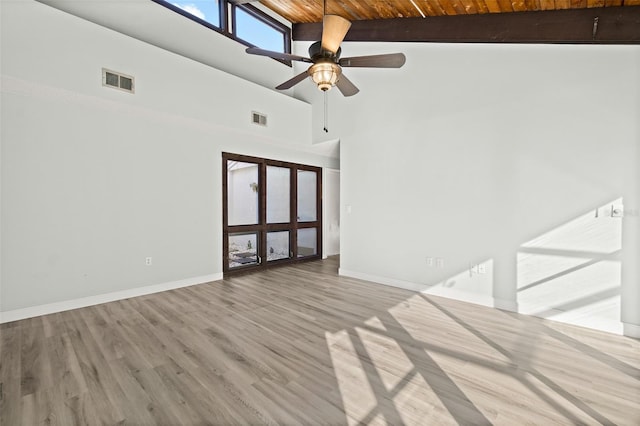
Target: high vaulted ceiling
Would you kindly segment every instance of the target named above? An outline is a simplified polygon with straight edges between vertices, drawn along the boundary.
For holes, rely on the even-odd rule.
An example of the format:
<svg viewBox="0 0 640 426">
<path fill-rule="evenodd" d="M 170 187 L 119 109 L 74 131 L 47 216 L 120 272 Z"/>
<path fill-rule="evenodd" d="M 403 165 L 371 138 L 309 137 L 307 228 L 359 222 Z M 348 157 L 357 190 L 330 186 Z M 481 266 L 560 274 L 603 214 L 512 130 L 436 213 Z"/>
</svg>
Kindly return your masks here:
<svg viewBox="0 0 640 426">
<path fill-rule="evenodd" d="M 339 15 L 351 21 L 398 18 L 445 16 L 517 12 L 532 12 L 537 11 L 594 8 L 622 6 L 640 6 L 640 0 L 363 0 L 327 0 L 327 13 Z M 321 22 L 323 13 L 323 0 L 261 0 L 260 3 L 293 23 L 304 23 Z"/>
</svg>

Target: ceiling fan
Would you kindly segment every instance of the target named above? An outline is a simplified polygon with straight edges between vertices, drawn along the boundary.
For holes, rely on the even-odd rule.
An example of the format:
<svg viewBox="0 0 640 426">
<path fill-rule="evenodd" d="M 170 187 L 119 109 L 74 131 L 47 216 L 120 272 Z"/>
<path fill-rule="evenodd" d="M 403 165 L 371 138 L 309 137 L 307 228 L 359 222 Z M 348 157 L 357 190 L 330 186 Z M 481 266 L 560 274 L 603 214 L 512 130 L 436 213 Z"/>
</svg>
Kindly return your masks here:
<svg viewBox="0 0 640 426">
<path fill-rule="evenodd" d="M 352 96 L 358 93 L 359 89 L 342 73 L 342 67 L 401 68 L 407 59 L 403 53 L 398 53 L 353 57 L 341 58 L 341 44 L 351 26 L 351 22 L 337 15 L 330 15 L 324 14 L 323 19 L 322 40 L 314 43 L 309 47 L 309 58 L 291 54 L 266 50 L 254 47 L 247 48 L 246 52 L 250 54 L 265 56 L 276 59 L 298 61 L 313 64 L 306 70 L 275 88 L 279 90 L 286 90 L 299 83 L 309 76 L 321 91 L 326 92 L 336 85 L 344 96 Z"/>
</svg>

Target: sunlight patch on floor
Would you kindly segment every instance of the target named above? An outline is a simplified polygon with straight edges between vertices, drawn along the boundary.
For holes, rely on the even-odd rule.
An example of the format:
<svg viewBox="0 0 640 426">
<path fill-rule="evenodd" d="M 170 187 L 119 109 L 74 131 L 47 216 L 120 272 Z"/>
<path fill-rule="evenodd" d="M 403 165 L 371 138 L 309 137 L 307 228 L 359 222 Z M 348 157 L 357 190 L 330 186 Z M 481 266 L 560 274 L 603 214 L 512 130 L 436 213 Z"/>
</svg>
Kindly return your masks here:
<svg viewBox="0 0 640 426">
<path fill-rule="evenodd" d="M 382 413 L 378 413 L 371 421 L 366 424 L 369 426 L 385 426 L 389 425 L 385 417 Z M 355 423 L 360 423 L 358 422 L 357 422 Z"/>
<path fill-rule="evenodd" d="M 467 329 L 461 325 L 457 325 L 447 314 L 439 310 L 421 295 L 415 295 L 388 310 L 390 314 L 414 340 L 426 343 L 427 349 L 436 349 L 441 348 L 445 350 L 451 347 L 451 342 L 464 342 L 471 352 L 475 352 L 480 356 L 490 356 L 499 362 L 508 363 L 508 359 L 501 353 L 488 345 Z M 446 332 L 441 332 L 446 328 L 440 327 L 439 322 L 447 324 Z M 460 354 L 460 358 L 464 358 L 466 354 Z"/>
<path fill-rule="evenodd" d="M 383 323 L 381 322 L 379 318 L 374 316 L 365 321 L 364 324 L 372 328 L 378 329 L 383 331 L 387 330 Z"/>
<path fill-rule="evenodd" d="M 350 426 L 358 424 L 377 406 L 377 400 L 349 335 L 345 329 L 335 333 L 325 332 L 326 340 L 342 400 L 344 409 Z"/>
<path fill-rule="evenodd" d="M 412 371 L 414 366 L 407 357 L 398 343 L 392 338 L 358 327 L 356 327 L 356 331 L 365 348 L 385 387 L 388 392 L 392 390 Z"/>
<path fill-rule="evenodd" d="M 438 425 L 457 424 L 453 418 L 448 418 L 446 423 L 443 419 L 448 411 L 442 403 L 434 391 L 420 374 L 415 374 L 407 383 L 403 384 L 397 395 L 393 398 L 394 403 L 405 425 L 422 425 L 435 424 L 436 420 Z"/>
</svg>

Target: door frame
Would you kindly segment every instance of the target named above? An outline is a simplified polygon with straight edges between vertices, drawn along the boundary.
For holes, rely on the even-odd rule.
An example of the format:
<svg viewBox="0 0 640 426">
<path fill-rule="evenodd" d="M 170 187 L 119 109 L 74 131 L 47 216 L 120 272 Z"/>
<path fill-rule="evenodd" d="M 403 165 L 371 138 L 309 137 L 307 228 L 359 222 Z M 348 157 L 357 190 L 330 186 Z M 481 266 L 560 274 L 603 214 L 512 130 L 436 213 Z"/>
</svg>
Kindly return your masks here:
<svg viewBox="0 0 640 426">
<path fill-rule="evenodd" d="M 223 152 L 222 157 L 223 255 L 223 272 L 225 276 L 232 274 L 251 272 L 288 264 L 321 259 L 323 251 L 322 186 L 323 181 L 322 168 L 314 166 L 250 156 Z M 237 161 L 258 164 L 258 223 L 254 225 L 228 225 L 228 178 L 227 167 L 228 161 Z M 290 221 L 286 223 L 280 223 L 268 224 L 266 220 L 267 213 L 266 172 L 267 166 L 290 168 Z M 299 170 L 316 172 L 316 220 L 309 222 L 297 222 L 297 175 Z M 258 264 L 229 268 L 229 234 L 242 233 L 258 233 L 256 252 L 259 260 Z M 290 257 L 273 261 L 267 261 L 267 246 L 266 237 L 267 233 L 275 231 L 289 231 Z M 307 228 L 316 228 L 316 255 L 298 257 L 297 236 L 297 230 Z"/>
</svg>

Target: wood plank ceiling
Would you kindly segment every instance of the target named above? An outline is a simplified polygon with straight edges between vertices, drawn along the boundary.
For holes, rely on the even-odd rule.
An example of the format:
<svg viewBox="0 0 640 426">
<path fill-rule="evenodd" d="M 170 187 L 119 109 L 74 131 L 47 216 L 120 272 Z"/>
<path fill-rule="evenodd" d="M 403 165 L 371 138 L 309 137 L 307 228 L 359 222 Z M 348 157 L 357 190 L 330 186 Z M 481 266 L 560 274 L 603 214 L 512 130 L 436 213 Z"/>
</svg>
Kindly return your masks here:
<svg viewBox="0 0 640 426">
<path fill-rule="evenodd" d="M 406 18 L 467 15 L 518 12 L 528 12 L 573 9 L 597 8 L 623 6 L 640 6 L 640 0 L 363 0 L 327 0 L 327 13 L 339 15 L 351 21 L 373 20 L 399 18 Z M 260 0 L 262 4 L 294 24 L 320 22 L 323 14 L 323 0 L 302 0 L 298 1 L 284 0 Z"/>
</svg>

